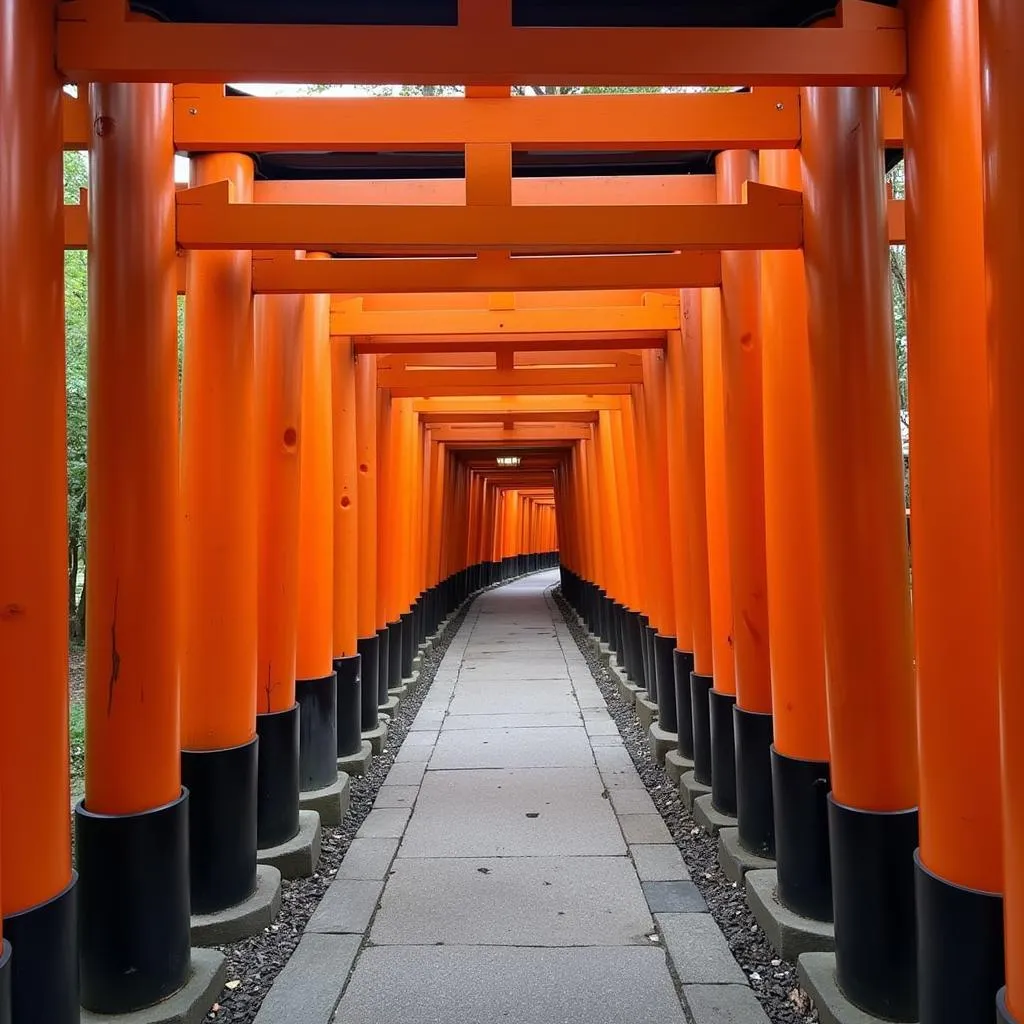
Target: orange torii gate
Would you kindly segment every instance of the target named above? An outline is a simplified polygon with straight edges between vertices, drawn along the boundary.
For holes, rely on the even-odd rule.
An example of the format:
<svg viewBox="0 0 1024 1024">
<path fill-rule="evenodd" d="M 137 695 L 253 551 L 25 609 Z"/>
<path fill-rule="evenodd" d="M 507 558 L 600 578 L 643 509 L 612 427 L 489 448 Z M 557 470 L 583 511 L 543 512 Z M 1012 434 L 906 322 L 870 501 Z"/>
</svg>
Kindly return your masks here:
<svg viewBox="0 0 1024 1024">
<path fill-rule="evenodd" d="M 8 496 L 0 520 L 0 1023 L 77 1021 L 80 1007 L 111 1015 L 158 1003 L 188 984 L 216 997 L 219 963 L 189 912 L 230 911 L 260 896 L 263 852 L 300 835 L 300 804 L 340 815 L 344 780 L 384 738 L 381 717 L 413 675 L 417 647 L 479 586 L 561 561 L 563 591 L 619 659 L 666 755 L 702 814 L 736 821 L 735 862 L 776 855 L 779 903 L 805 917 L 834 922 L 835 961 L 803 960 L 801 978 L 818 1000 L 843 997 L 871 1015 L 908 1021 L 1024 1020 L 1024 763 L 1014 741 L 1024 719 L 1015 629 L 1024 569 L 1019 531 L 1024 471 L 1018 416 L 1020 292 L 1024 13 L 1006 0 L 908 0 L 900 7 L 844 0 L 829 22 L 629 28 L 519 24 L 512 4 L 462 0 L 455 25 L 186 23 L 172 0 L 161 23 L 131 14 L 123 0 L 0 0 L 0 180 L 0 485 Z M 66 519 L 60 252 L 90 250 L 87 770 L 85 799 L 76 810 L 77 875 L 68 836 Z M 910 602 L 886 241 L 908 244 L 913 437 L 914 601 Z M 262 98 L 235 94 L 221 83 L 270 80 L 353 83 L 420 81 L 469 86 L 462 98 Z M 409 161 L 407 177 L 289 178 L 258 171 L 267 154 L 366 154 L 381 146 Z M 727 93 L 510 97 L 508 82 L 747 87 Z M 704 153 L 700 173 L 640 173 L 601 165 L 603 153 Z M 90 150 L 90 190 L 61 211 L 60 150 Z M 176 292 L 189 304 L 180 432 L 173 313 Z M 887 197 L 881 175 L 886 150 L 907 151 L 907 201 Z M 426 177 L 414 163 L 425 152 L 457 161 L 455 177 Z M 194 156 L 190 187 L 174 187 L 174 150 Z M 518 174 L 538 152 L 556 155 L 548 174 Z M 580 175 L 570 155 L 584 154 L 598 172 Z"/>
</svg>

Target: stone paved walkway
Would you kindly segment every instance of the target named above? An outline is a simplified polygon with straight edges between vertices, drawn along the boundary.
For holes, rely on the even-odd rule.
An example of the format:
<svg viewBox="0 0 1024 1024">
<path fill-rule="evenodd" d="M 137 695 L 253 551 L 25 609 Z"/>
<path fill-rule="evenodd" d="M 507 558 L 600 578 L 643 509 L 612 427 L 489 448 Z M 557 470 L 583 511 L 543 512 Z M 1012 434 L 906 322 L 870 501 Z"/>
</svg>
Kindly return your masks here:
<svg viewBox="0 0 1024 1024">
<path fill-rule="evenodd" d="M 558 574 L 543 572 L 478 597 L 447 653 L 385 784 L 288 965 L 273 986 L 257 1019 L 262 1024 L 593 1024 L 634 1021 L 664 1024 L 765 1024 L 766 1018 L 695 887 L 615 728 L 594 680 L 548 593 Z"/>
</svg>

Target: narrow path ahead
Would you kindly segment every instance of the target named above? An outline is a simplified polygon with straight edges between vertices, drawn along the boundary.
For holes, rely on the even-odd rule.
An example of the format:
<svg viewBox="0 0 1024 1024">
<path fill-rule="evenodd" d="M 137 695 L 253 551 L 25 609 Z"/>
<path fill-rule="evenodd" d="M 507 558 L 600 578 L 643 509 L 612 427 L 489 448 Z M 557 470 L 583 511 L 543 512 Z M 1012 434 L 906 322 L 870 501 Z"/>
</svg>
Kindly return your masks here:
<svg viewBox="0 0 1024 1024">
<path fill-rule="evenodd" d="M 548 593 L 558 576 L 545 572 L 478 597 L 448 652 L 377 799 L 290 963 L 269 993 L 258 1020 L 324 1024 L 332 1019 L 341 1024 L 588 1024 L 636 1020 L 683 1024 L 680 986 L 696 1023 L 766 1020 L 688 875 L 682 859 L 629 758 L 594 680 Z"/>
</svg>

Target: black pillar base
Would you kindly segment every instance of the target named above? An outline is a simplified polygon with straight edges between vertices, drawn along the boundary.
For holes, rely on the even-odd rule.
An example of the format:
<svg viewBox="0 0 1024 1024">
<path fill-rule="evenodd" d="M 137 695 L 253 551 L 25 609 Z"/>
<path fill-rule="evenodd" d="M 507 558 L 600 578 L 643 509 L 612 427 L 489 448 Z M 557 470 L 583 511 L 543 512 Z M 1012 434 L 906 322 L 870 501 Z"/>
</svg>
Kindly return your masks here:
<svg viewBox="0 0 1024 1024">
<path fill-rule="evenodd" d="M 654 651 L 654 628 L 650 625 L 648 616 L 640 615 L 641 629 L 640 637 L 644 679 L 649 701 L 656 704 L 658 700 L 658 690 Z"/>
<path fill-rule="evenodd" d="M 5 938 L 0 944 L 0 1024 L 12 1024 L 11 983 L 11 967 L 12 953 L 10 944 Z"/>
<path fill-rule="evenodd" d="M 361 732 L 368 732 L 376 728 L 378 723 L 379 688 L 378 684 L 379 652 L 378 635 L 367 636 L 356 641 L 361 661 L 360 669 L 361 691 Z"/>
<path fill-rule="evenodd" d="M 632 610 L 629 614 L 632 623 L 631 627 L 633 648 L 632 652 L 633 658 L 631 676 L 636 684 L 641 688 L 650 692 L 646 676 L 646 669 L 644 653 L 646 632 L 644 623 L 641 614 Z"/>
<path fill-rule="evenodd" d="M 401 685 L 402 675 L 402 622 L 400 617 L 388 625 L 389 660 L 388 675 L 388 689 L 396 689 Z"/>
<path fill-rule="evenodd" d="M 833 883 L 837 983 L 848 999 L 866 1012 L 893 1021 L 918 1021 L 917 944 L 914 855 L 918 839 L 918 809 L 890 813 L 866 811 L 841 805 L 829 796 L 829 821 Z"/>
<path fill-rule="evenodd" d="M 333 784 L 337 777 L 337 725 L 336 678 L 333 670 L 329 675 L 317 679 L 301 680 L 296 681 L 296 695 L 300 711 L 299 781 L 301 791 L 306 792 L 323 788 Z"/>
<path fill-rule="evenodd" d="M 659 726 L 669 733 L 676 733 L 678 728 L 676 698 L 674 676 L 674 652 L 677 641 L 675 637 L 663 636 L 655 631 L 653 639 Z"/>
<path fill-rule="evenodd" d="M 773 739 L 773 719 L 771 714 L 748 711 L 737 706 L 734 710 L 737 814 L 740 844 L 747 850 L 761 857 L 775 858 L 775 841 L 771 765 L 771 750 Z"/>
<path fill-rule="evenodd" d="M 928 1024 L 957 1024 L 967 1021 L 990 1019 L 992 1003 L 1005 981 L 1005 955 L 1002 895 L 960 887 L 936 875 L 922 863 L 918 851 L 915 855 L 917 915 L 919 1001 L 920 1019 Z"/>
<path fill-rule="evenodd" d="M 80 802 L 75 811 L 77 862 L 80 878 L 78 887 L 81 1006 L 96 1013 L 121 1014 L 157 1004 L 183 987 L 188 981 L 190 970 L 189 828 L 189 793 L 183 789 L 176 802 L 132 815 L 93 815 Z"/>
<path fill-rule="evenodd" d="M 291 708 L 284 711 L 256 715 L 256 731 L 258 740 L 256 823 L 257 821 L 257 849 L 265 849 L 279 845 L 293 838 L 297 834 L 299 825 L 299 707 L 297 703 Z"/>
<path fill-rule="evenodd" d="M 236 747 L 213 750 L 182 750 L 181 755 L 182 784 L 189 792 L 189 829 L 190 903 L 193 914 L 213 913 L 241 903 L 255 891 L 256 880 L 258 736 L 249 742 Z"/>
<path fill-rule="evenodd" d="M 1007 994 L 1005 986 L 999 990 L 996 1000 L 996 1010 L 997 1024 L 1020 1024 L 1010 1012 L 1006 999 Z"/>
<path fill-rule="evenodd" d="M 737 813 L 735 738 L 733 719 L 736 696 L 711 690 L 709 694 L 709 711 L 710 727 L 712 804 L 715 809 L 724 814 L 735 817 Z"/>
<path fill-rule="evenodd" d="M 416 644 L 414 632 L 414 614 L 411 609 L 400 616 L 401 640 L 401 678 L 406 679 L 412 676 L 413 669 L 413 662 L 415 655 Z"/>
<path fill-rule="evenodd" d="M 378 672 L 377 705 L 381 707 L 386 705 L 388 700 L 389 677 L 390 673 L 390 632 L 387 626 L 377 630 L 378 650 Z"/>
<path fill-rule="evenodd" d="M 713 677 L 694 672 L 690 675 L 690 690 L 693 738 L 694 777 L 697 782 L 706 786 L 712 785 L 712 755 L 710 713 L 710 695 L 713 690 Z"/>
<path fill-rule="evenodd" d="M 773 745 L 771 751 L 771 772 L 775 826 L 775 853 L 777 865 L 779 903 L 801 916 L 820 921 L 833 921 L 832 882 L 828 825 L 828 795 L 830 788 L 830 766 L 828 762 L 798 760 L 779 754 Z"/>
<path fill-rule="evenodd" d="M 691 682 L 690 677 L 693 670 L 694 656 L 692 652 L 677 649 L 672 653 L 673 663 L 672 680 L 667 684 L 675 693 L 677 748 L 683 757 L 692 760 L 694 756 L 693 743 L 693 726 L 691 696 Z"/>
<path fill-rule="evenodd" d="M 61 893 L 43 903 L 4 918 L 4 949 L 0 955 L 0 1024 L 23 1024 L 79 1024 L 80 1010 L 78 932 L 78 876 L 73 871 L 70 883 Z"/>
<path fill-rule="evenodd" d="M 336 678 L 336 745 L 336 757 L 344 757 L 360 753 L 362 740 L 362 697 L 360 671 L 361 667 L 361 658 L 357 655 L 333 659 L 333 667 Z"/>
</svg>

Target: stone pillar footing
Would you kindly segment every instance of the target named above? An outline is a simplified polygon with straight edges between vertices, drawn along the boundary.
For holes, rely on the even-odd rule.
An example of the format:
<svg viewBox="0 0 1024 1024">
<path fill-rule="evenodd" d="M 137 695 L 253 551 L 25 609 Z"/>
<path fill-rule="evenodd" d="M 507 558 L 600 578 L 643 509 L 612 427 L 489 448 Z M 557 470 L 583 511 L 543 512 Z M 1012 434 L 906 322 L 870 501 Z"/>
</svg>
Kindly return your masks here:
<svg viewBox="0 0 1024 1024">
<path fill-rule="evenodd" d="M 257 851 L 257 862 L 276 868 L 284 880 L 311 877 L 319 864 L 321 839 L 321 825 L 319 815 L 311 810 L 299 811 L 299 829 L 295 836 L 281 844 Z"/>
<path fill-rule="evenodd" d="M 191 942 L 194 947 L 212 947 L 236 941 L 259 933 L 273 922 L 280 910 L 281 894 L 281 874 L 277 868 L 260 863 L 256 869 L 256 888 L 245 900 L 234 906 L 206 914 L 194 914 L 191 918 Z"/>
<path fill-rule="evenodd" d="M 337 761 L 338 772 L 343 772 L 351 777 L 362 776 L 369 768 L 372 757 L 372 749 L 371 744 L 364 734 L 359 753 L 343 757 L 339 757 Z"/>
<path fill-rule="evenodd" d="M 833 952 L 835 944 L 834 927 L 831 921 L 820 921 L 801 916 L 781 904 L 778 897 L 778 874 L 774 869 L 747 871 L 744 882 L 748 905 L 772 946 L 783 960 L 795 961 L 802 954 L 812 952 Z"/>
<path fill-rule="evenodd" d="M 300 810 L 309 810 L 318 812 L 322 826 L 332 827 L 340 825 L 350 805 L 350 780 L 348 775 L 343 772 L 338 772 L 335 782 L 328 786 L 315 790 L 300 792 Z"/>
<path fill-rule="evenodd" d="M 387 721 L 381 720 L 376 729 L 368 731 L 363 733 L 363 740 L 370 743 L 373 755 L 377 755 L 381 754 L 387 739 L 388 732 Z"/>
<path fill-rule="evenodd" d="M 664 729 L 660 726 L 659 721 L 653 721 L 648 729 L 648 738 L 651 754 L 658 764 L 664 765 L 669 751 L 678 750 L 678 734 Z"/>
<path fill-rule="evenodd" d="M 886 1019 L 872 1015 L 852 1003 L 843 993 L 836 979 L 836 957 L 834 952 L 811 952 L 800 955 L 796 964 L 800 985 L 809 996 L 818 1013 L 820 1024 L 888 1024 Z"/>
<path fill-rule="evenodd" d="M 735 883 L 742 883 L 745 874 L 750 870 L 775 868 L 774 859 L 761 856 L 746 849 L 741 842 L 738 828 L 721 828 L 719 832 L 718 861 L 727 878 Z"/>
<path fill-rule="evenodd" d="M 697 798 L 711 794 L 710 787 L 696 781 L 694 771 L 688 771 L 683 774 L 680 781 L 680 795 L 684 804 L 692 814 Z"/>
<path fill-rule="evenodd" d="M 644 731 L 648 732 L 651 726 L 658 716 L 658 707 L 657 703 L 650 700 L 646 693 L 642 691 L 637 694 L 635 706 L 638 718 Z"/>
<path fill-rule="evenodd" d="M 683 775 L 694 770 L 694 762 L 683 755 L 678 748 L 667 750 L 665 757 L 665 772 L 675 785 L 680 785 Z"/>
<path fill-rule="evenodd" d="M 738 822 L 736 818 L 723 813 L 718 810 L 713 806 L 711 793 L 699 797 L 694 801 L 692 813 L 696 823 L 710 833 L 716 835 L 724 828 L 738 828 Z"/>
<path fill-rule="evenodd" d="M 195 1024 L 206 1019 L 208 1012 L 217 1000 L 227 980 L 226 957 L 215 949 L 194 948 L 191 953 L 191 962 L 185 986 L 159 1003 L 141 1010 L 115 1015 L 97 1014 L 83 1008 L 80 1017 L 81 1024 Z"/>
</svg>

